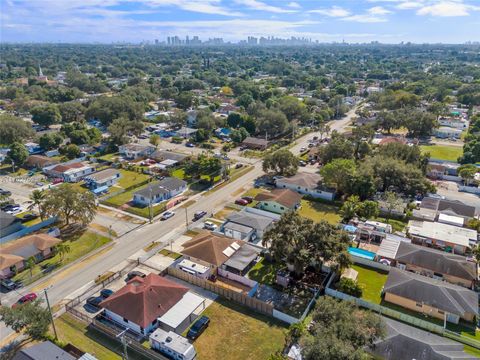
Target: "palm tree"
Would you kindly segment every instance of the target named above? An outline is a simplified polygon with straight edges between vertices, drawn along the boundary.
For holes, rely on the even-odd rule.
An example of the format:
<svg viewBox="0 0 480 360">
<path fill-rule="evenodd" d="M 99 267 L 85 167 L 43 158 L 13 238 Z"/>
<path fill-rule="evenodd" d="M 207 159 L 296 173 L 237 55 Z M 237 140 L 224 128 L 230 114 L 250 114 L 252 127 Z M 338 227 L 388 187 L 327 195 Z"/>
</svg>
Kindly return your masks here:
<svg viewBox="0 0 480 360">
<path fill-rule="evenodd" d="M 45 194 L 43 191 L 39 190 L 35 190 L 30 194 L 30 199 L 32 202 L 27 209 L 31 211 L 33 208 L 37 207 L 41 220 L 43 221 L 44 212 L 42 208 L 43 202 L 45 198 Z"/>
<path fill-rule="evenodd" d="M 36 264 L 36 261 L 34 257 L 32 256 L 25 260 L 25 266 L 24 264 L 25 269 L 29 269 L 30 273 L 30 277 L 33 277 L 33 268 Z"/>
<path fill-rule="evenodd" d="M 55 252 L 59 254 L 62 262 L 64 259 L 65 255 L 71 251 L 71 248 L 69 244 L 63 243 L 59 243 L 55 248 Z"/>
</svg>

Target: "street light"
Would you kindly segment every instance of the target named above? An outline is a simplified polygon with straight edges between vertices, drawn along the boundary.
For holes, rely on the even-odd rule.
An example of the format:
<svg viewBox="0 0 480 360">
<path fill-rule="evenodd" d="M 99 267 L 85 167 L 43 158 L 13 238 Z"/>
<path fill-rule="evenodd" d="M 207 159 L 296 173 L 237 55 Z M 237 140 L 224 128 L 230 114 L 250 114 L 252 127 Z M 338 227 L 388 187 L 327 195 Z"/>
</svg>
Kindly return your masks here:
<svg viewBox="0 0 480 360">
<path fill-rule="evenodd" d="M 49 286 L 51 287 L 44 288 L 44 291 L 47 305 L 50 315 L 51 323 L 54 331 L 55 339 L 56 340 L 58 340 L 58 338 L 56 329 L 52 312 L 49 301 L 47 290 L 53 286 Z"/>
</svg>

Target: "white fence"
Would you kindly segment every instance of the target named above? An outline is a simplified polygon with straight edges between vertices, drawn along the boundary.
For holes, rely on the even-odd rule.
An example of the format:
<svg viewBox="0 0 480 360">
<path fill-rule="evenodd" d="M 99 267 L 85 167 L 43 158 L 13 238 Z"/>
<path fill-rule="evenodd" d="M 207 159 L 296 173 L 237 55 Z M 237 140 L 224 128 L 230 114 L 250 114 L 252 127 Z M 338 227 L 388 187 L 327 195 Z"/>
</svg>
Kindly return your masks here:
<svg viewBox="0 0 480 360">
<path fill-rule="evenodd" d="M 242 284 L 247 286 L 251 288 L 255 287 L 257 284 L 257 282 L 248 278 L 241 276 L 225 270 L 221 268 L 217 268 L 218 272 L 219 275 L 228 279 L 231 279 Z"/>
<path fill-rule="evenodd" d="M 300 320 L 300 319 L 294 317 L 279 311 L 274 308 L 273 311 L 272 316 L 275 318 L 287 323 L 291 325 L 292 324 L 298 323 Z"/>
<path fill-rule="evenodd" d="M 356 256 L 351 254 L 352 261 L 356 264 L 364 265 L 370 267 L 387 272 L 389 272 L 391 267 L 387 265 L 377 262 L 367 259 L 359 257 Z"/>
</svg>

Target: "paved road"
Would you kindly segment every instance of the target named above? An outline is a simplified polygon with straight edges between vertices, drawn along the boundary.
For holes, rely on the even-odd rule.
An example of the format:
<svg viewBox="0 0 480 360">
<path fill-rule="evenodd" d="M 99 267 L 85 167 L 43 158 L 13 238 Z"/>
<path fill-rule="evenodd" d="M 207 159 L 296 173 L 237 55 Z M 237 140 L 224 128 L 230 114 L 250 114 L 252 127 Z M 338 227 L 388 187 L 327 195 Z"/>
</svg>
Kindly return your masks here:
<svg viewBox="0 0 480 360">
<path fill-rule="evenodd" d="M 437 189 L 437 193 L 440 195 L 445 196 L 446 199 L 451 200 L 456 200 L 461 202 L 467 205 L 474 206 L 480 213 L 480 196 L 466 192 L 462 192 L 458 191 L 458 185 L 456 182 L 448 181 L 438 181 Z"/>
</svg>

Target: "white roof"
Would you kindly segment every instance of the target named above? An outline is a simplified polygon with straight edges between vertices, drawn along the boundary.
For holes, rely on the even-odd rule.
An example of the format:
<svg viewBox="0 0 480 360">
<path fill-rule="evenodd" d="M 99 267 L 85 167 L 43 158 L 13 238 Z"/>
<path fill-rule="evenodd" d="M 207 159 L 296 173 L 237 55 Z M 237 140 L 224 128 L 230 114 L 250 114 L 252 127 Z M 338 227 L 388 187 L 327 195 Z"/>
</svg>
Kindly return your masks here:
<svg viewBox="0 0 480 360">
<path fill-rule="evenodd" d="M 175 329 L 188 317 L 205 301 L 205 299 L 191 292 L 187 292 L 180 301 L 179 301 L 165 313 L 162 317 L 158 318 L 159 321 L 168 326 Z"/>
<path fill-rule="evenodd" d="M 477 231 L 437 222 L 427 222 L 410 220 L 408 224 L 408 232 L 412 235 L 446 242 L 466 247 L 470 247 L 470 241 L 477 242 Z"/>
<path fill-rule="evenodd" d="M 207 272 L 209 269 L 209 267 L 202 265 L 187 259 L 183 259 L 179 264 L 178 262 L 178 266 L 194 272 L 199 274 L 203 274 Z"/>
<path fill-rule="evenodd" d="M 443 223 L 449 224 L 462 227 L 464 224 L 464 219 L 465 218 L 456 216 L 444 214 L 440 214 L 438 218 L 438 222 Z"/>
<path fill-rule="evenodd" d="M 387 238 L 382 241 L 378 251 L 377 251 L 376 255 L 380 257 L 384 257 L 390 259 L 395 259 L 396 254 L 398 250 L 400 243 L 401 242 L 396 239 L 390 238 L 391 239 Z"/>
<path fill-rule="evenodd" d="M 166 159 L 159 163 L 166 166 L 176 165 L 174 164 L 178 163 L 178 161 L 170 159 Z"/>
<path fill-rule="evenodd" d="M 177 353 L 185 356 L 185 358 L 190 359 L 194 357 L 195 351 L 193 345 L 185 338 L 171 331 L 167 332 L 161 328 L 157 328 L 150 336 L 151 343 L 158 343 L 165 347 L 170 349 Z"/>
</svg>

